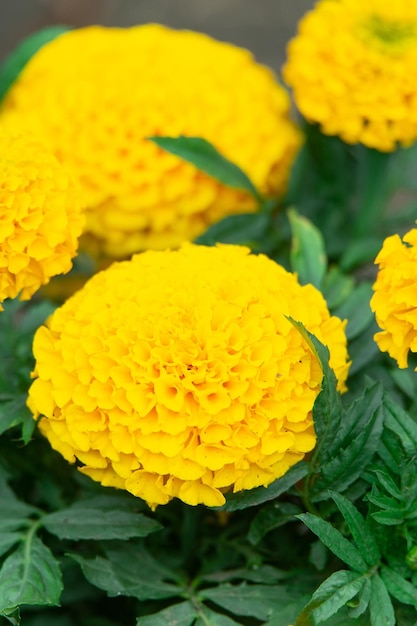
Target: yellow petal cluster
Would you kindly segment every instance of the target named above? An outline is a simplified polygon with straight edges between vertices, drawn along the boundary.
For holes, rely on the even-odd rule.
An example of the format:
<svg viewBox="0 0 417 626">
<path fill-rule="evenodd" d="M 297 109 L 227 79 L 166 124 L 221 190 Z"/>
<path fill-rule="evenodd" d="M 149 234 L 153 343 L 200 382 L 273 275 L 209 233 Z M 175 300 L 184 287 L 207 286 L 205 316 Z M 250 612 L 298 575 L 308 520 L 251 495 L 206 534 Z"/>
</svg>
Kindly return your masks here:
<svg viewBox="0 0 417 626">
<path fill-rule="evenodd" d="M 81 213 L 81 203 L 79 190 L 66 170 L 38 137 L 29 133 L 17 123 L 13 116 L 0 120 L 0 302 L 19 295 L 22 300 L 27 299 L 53 276 L 70 271 L 84 222 Z"/>
<path fill-rule="evenodd" d="M 228 214 L 255 211 L 255 200 L 246 193 L 225 187 L 187 163 L 159 148 L 146 138 L 153 136 L 199 136 L 213 143 L 222 154 L 240 166 L 264 195 L 276 195 L 283 190 L 291 165 L 300 143 L 300 133 L 289 119 L 289 97 L 268 69 L 255 62 L 248 51 L 220 42 L 200 33 L 173 30 L 152 24 L 127 29 L 91 27 L 70 31 L 41 48 L 28 63 L 6 97 L 3 109 L 35 114 L 33 122 L 48 140 L 59 158 L 71 164 L 79 176 L 87 204 L 87 234 L 84 243 L 90 250 L 121 258 L 144 249 L 174 247 L 199 235 L 212 223 Z"/>
<path fill-rule="evenodd" d="M 214 248 L 187 244 L 177 251 L 147 251 L 96 274 L 37 331 L 34 342 L 36 365 L 28 403 L 45 437 L 70 462 L 79 461 L 81 471 L 101 483 L 125 489 L 147 501 L 151 508 L 177 497 L 189 504 L 223 505 L 225 492 L 242 490 L 272 483 L 316 445 L 311 411 L 322 382 L 322 370 L 303 339 L 286 317 L 297 319 L 329 347 L 332 365 L 343 392 L 348 369 L 344 322 L 329 315 L 323 296 L 311 285 L 299 286 L 297 278 L 266 257 L 251 255 L 246 247 L 227 245 Z"/>
<path fill-rule="evenodd" d="M 375 313 L 377 322 L 382 331 L 375 334 L 375 340 L 381 351 L 388 352 L 390 356 L 396 360 L 400 368 L 407 367 L 409 352 L 417 353 L 417 231 L 414 227 L 402 239 L 397 235 L 390 236 L 385 240 L 382 248 L 375 260 L 379 267 L 377 278 L 374 285 L 374 294 L 371 300 L 371 308 Z"/>
<path fill-rule="evenodd" d="M 352 144 L 358 143 L 387 152 L 395 150 L 398 144 L 408 145 L 417 139 L 417 83 L 415 79 L 415 69 L 417 65 L 417 2 L 413 0 L 396 0 L 392 3 L 385 0 L 322 0 L 300 21 L 298 35 L 288 45 L 288 60 L 283 71 L 285 80 L 293 88 L 295 100 L 300 111 L 309 121 L 319 123 L 324 134 L 340 136 L 345 142 Z"/>
</svg>

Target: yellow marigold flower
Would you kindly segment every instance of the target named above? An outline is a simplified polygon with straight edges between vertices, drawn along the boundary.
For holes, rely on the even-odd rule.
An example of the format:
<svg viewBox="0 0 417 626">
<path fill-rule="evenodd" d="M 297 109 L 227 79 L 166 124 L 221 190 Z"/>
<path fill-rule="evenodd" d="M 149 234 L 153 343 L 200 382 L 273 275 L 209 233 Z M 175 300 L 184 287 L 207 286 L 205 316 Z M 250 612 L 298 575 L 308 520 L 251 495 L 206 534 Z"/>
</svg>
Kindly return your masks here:
<svg viewBox="0 0 417 626">
<path fill-rule="evenodd" d="M 67 461 L 83 463 L 81 471 L 106 485 L 124 488 L 154 507 L 176 497 L 189 504 L 223 505 L 223 492 L 244 490 L 271 483 L 313 448 L 316 440 L 311 411 L 321 386 L 322 370 L 301 336 L 285 316 L 299 320 L 330 348 L 331 363 L 343 391 L 348 369 L 344 322 L 330 315 L 322 295 L 312 286 L 299 286 L 296 277 L 265 256 L 249 255 L 249 248 L 227 245 L 213 248 L 189 244 L 176 251 L 146 251 L 95 275 L 38 330 L 34 342 L 36 366 L 28 403 L 43 433 Z"/>
<path fill-rule="evenodd" d="M 218 42 L 203 34 L 173 30 L 154 24 L 125 29 L 92 27 L 69 31 L 41 48 L 28 63 L 6 97 L 4 108 L 34 114 L 36 123 L 59 157 L 71 164 L 81 180 L 88 210 L 85 245 L 90 249 L 120 258 L 144 249 L 174 247 L 199 235 L 212 223 L 228 214 L 255 211 L 255 200 L 246 193 L 225 187 L 187 163 L 159 148 L 146 137 L 153 136 L 200 136 L 213 143 L 222 154 L 240 166 L 264 195 L 276 195 L 283 190 L 291 165 L 300 143 L 300 133 L 289 119 L 289 98 L 270 70 L 256 63 L 248 51 L 228 44 Z"/>
<path fill-rule="evenodd" d="M 22 300 L 29 299 L 40 286 L 47 283 L 52 276 L 70 271 L 72 264 L 71 259 L 75 256 L 84 221 L 81 215 L 81 206 L 79 192 L 68 173 L 42 141 L 22 128 L 12 116 L 0 121 L 0 302 L 19 295 Z"/>
<path fill-rule="evenodd" d="M 417 229 L 412 229 L 402 239 L 397 235 L 390 236 L 385 240 L 381 250 L 376 258 L 375 263 L 379 265 L 379 270 L 374 286 L 374 294 L 371 300 L 371 307 L 376 315 L 376 320 L 382 331 L 375 334 L 375 340 L 381 351 L 388 352 L 390 356 L 396 360 L 400 368 L 407 367 L 408 356 L 409 352 L 417 353 L 417 294 L 416 290 L 417 274 Z"/>
<path fill-rule="evenodd" d="M 296 102 L 300 111 L 309 121 L 319 123 L 323 132 L 329 135 L 338 135 L 347 143 L 362 143 L 369 147 L 388 152 L 395 150 L 398 143 L 408 145 L 417 138 L 417 84 L 414 77 L 417 63 L 417 2 L 413 0 L 396 0 L 392 3 L 385 0 L 321 0 L 300 22 L 298 35 L 290 43 L 288 49 L 288 60 L 283 71 L 285 80 L 293 89 Z"/>
</svg>

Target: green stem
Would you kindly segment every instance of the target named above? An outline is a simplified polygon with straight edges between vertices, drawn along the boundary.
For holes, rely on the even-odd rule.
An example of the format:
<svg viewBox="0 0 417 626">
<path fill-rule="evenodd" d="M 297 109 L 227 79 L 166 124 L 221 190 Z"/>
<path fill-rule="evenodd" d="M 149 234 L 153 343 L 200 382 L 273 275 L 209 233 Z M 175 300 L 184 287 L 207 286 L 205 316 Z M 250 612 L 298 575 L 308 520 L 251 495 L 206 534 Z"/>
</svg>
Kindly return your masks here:
<svg viewBox="0 0 417 626">
<path fill-rule="evenodd" d="M 191 574 L 192 574 L 197 562 L 198 557 L 197 544 L 199 536 L 201 516 L 201 508 L 198 506 L 192 506 L 184 505 L 183 512 L 183 517 L 181 531 L 181 540 L 183 560 L 185 569 Z"/>
</svg>

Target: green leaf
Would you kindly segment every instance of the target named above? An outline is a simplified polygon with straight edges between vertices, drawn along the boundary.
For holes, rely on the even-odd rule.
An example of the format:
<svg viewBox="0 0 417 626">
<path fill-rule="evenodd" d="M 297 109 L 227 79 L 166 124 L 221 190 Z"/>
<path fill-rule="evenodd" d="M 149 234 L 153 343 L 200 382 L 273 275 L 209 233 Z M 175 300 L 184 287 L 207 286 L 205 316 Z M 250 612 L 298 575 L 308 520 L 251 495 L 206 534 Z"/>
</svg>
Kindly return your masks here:
<svg viewBox="0 0 417 626">
<path fill-rule="evenodd" d="M 45 516 L 42 520 L 43 526 L 50 532 L 63 539 L 70 539 L 74 540 L 83 539 L 105 540 L 116 539 L 124 540 L 133 537 L 143 537 L 162 528 L 159 523 L 142 514 L 123 510 L 107 510 L 97 501 L 96 507 L 93 503 L 77 502 L 70 507 Z"/>
<path fill-rule="evenodd" d="M 263 200 L 253 183 L 245 173 L 235 164 L 223 156 L 211 143 L 204 139 L 199 137 L 188 137 L 184 136 L 174 137 L 155 137 L 147 137 L 161 148 L 173 154 L 194 165 L 198 169 L 211 176 L 226 186 L 244 191 L 250 194 L 261 204 Z"/>
<path fill-rule="evenodd" d="M 365 520 L 353 504 L 345 497 L 335 492 L 330 492 L 330 495 L 336 504 L 344 518 L 347 524 L 357 548 L 362 555 L 364 559 L 370 567 L 376 566 L 379 562 L 381 558 L 380 552 L 374 536 Z"/>
<path fill-rule="evenodd" d="M 351 543 L 336 529 L 328 522 L 320 518 L 309 513 L 305 513 L 297 516 L 313 533 L 317 535 L 324 545 L 328 547 L 337 557 L 347 564 L 354 570 L 362 573 L 368 571 L 368 565 L 357 548 Z"/>
<path fill-rule="evenodd" d="M 206 582 L 217 583 L 234 581 L 239 580 L 243 580 L 260 583 L 268 584 L 272 584 L 279 582 L 288 578 L 290 574 L 286 571 L 280 570 L 270 565 L 263 565 L 250 568 L 239 568 L 231 570 L 223 570 L 213 573 L 199 576 L 199 580 Z"/>
<path fill-rule="evenodd" d="M 138 618 L 136 626 L 191 626 L 198 615 L 196 609 L 191 602 L 188 601 L 173 605 L 155 614 Z"/>
<path fill-rule="evenodd" d="M 371 579 L 366 579 L 362 588 L 358 595 L 358 600 L 355 604 L 352 602 L 349 603 L 349 616 L 353 618 L 357 618 L 365 613 L 369 605 L 371 594 L 372 587 L 371 586 Z"/>
<path fill-rule="evenodd" d="M 279 610 L 280 607 L 294 600 L 294 595 L 285 587 L 277 585 L 265 585 L 255 584 L 249 585 L 244 582 L 239 585 L 232 585 L 226 584 L 215 588 L 203 589 L 199 590 L 199 596 L 204 599 L 209 600 L 220 606 L 233 614 L 247 616 L 255 617 L 260 620 L 267 620 L 275 610 Z"/>
<path fill-rule="evenodd" d="M 334 573 L 322 583 L 314 593 L 311 600 L 300 614 L 296 622 L 295 626 L 314 626 L 326 620 L 338 611 L 360 592 L 366 580 L 351 571 L 341 570 Z"/>
<path fill-rule="evenodd" d="M 272 483 L 267 487 L 258 487 L 254 489 L 234 494 L 226 494 L 226 504 L 219 510 L 224 510 L 229 512 L 239 510 L 258 505 L 276 498 L 283 493 L 287 491 L 296 483 L 304 478 L 308 472 L 308 465 L 304 462 L 299 462 L 288 470 L 286 474 Z"/>
<path fill-rule="evenodd" d="M 362 282 L 350 293 L 349 298 L 333 313 L 341 319 L 347 319 L 348 323 L 346 329 L 346 335 L 349 341 L 353 340 L 364 332 L 371 324 L 374 320 L 374 315 L 370 308 L 369 303 L 373 293 L 372 288 L 372 284 L 368 282 Z"/>
<path fill-rule="evenodd" d="M 400 489 L 392 478 L 387 472 L 380 470 L 373 470 L 373 473 L 377 476 L 378 482 L 390 495 L 396 499 L 401 500 L 402 496 Z"/>
<path fill-rule="evenodd" d="M 270 215 L 264 212 L 257 212 L 257 213 L 230 215 L 212 225 L 200 236 L 194 242 L 201 245 L 214 245 L 217 243 L 225 243 L 245 245 L 256 251 L 261 242 L 267 237 L 268 233 L 273 227 Z"/>
<path fill-rule="evenodd" d="M 112 548 L 108 548 L 104 550 L 106 558 L 97 556 L 93 559 L 86 559 L 78 554 L 69 554 L 73 559 L 80 564 L 83 572 L 88 581 L 97 587 L 106 591 L 109 597 L 123 595 L 135 597 L 140 600 L 157 600 L 177 596 L 182 593 L 182 588 L 170 581 L 177 581 L 178 577 L 164 567 L 158 562 L 142 547 L 130 544 L 122 544 Z"/>
<path fill-rule="evenodd" d="M 373 261 L 380 250 L 382 242 L 380 237 L 367 236 L 363 238 L 351 241 L 345 251 L 342 255 L 340 261 L 340 266 L 343 271 L 350 272 L 356 267 Z"/>
<path fill-rule="evenodd" d="M 54 606 L 58 605 L 63 586 L 61 573 L 59 565 L 48 548 L 37 538 L 30 533 L 23 544 L 5 560 L 0 571 L 0 612 L 13 610 L 22 605 L 45 605 Z"/>
<path fill-rule="evenodd" d="M 378 574 L 375 574 L 371 580 L 371 586 L 372 586 L 369 606 L 371 626 L 395 626 L 396 622 L 393 606 L 386 587 Z"/>
<path fill-rule="evenodd" d="M 322 292 L 325 298 L 329 308 L 332 312 L 336 307 L 340 307 L 353 291 L 355 284 L 353 277 L 343 274 L 337 266 L 332 266 L 324 277 L 322 288 Z"/>
<path fill-rule="evenodd" d="M 379 383 L 374 383 L 371 387 L 367 388 L 361 397 L 355 400 L 343 414 L 337 413 L 335 417 L 337 433 L 333 423 L 329 426 L 331 436 L 319 440 L 318 444 L 317 467 L 319 474 L 314 483 L 312 492 L 315 501 L 327 499 L 329 487 L 342 493 L 361 476 L 363 471 L 369 464 L 377 450 L 383 430 L 382 387 Z M 313 411 L 313 415 L 316 425 L 323 410 L 323 404 L 319 396 Z M 329 413 L 333 411 L 332 407 L 325 408 Z"/>
<path fill-rule="evenodd" d="M 406 453 L 412 456 L 417 454 L 417 423 L 408 415 L 406 411 L 399 406 L 388 394 L 385 394 L 383 399 L 384 413 L 384 423 L 387 428 L 397 434 L 400 439 Z"/>
<path fill-rule="evenodd" d="M 22 534 L 18 532 L 0 532 L 0 556 L 2 556 L 15 544 L 22 539 Z M 1 525 L 1 519 L 0 522 Z"/>
<path fill-rule="evenodd" d="M 381 578 L 387 589 L 390 595 L 403 604 L 413 605 L 417 610 L 417 590 L 415 586 L 391 569 L 385 566 L 382 566 L 380 573 Z"/>
<path fill-rule="evenodd" d="M 0 469 L 0 500 L 1 504 L 0 509 L 0 518 L 1 532 L 6 533 L 16 530 L 27 524 L 27 519 L 31 516 L 39 514 L 39 510 L 19 500 L 15 495 L 11 488 L 8 486 L 6 474 Z"/>
<path fill-rule="evenodd" d="M 225 615 L 217 613 L 208 608 L 202 605 L 199 611 L 200 616 L 195 623 L 195 626 L 241 626 L 240 624 L 231 618 Z"/>
<path fill-rule="evenodd" d="M 297 273 L 300 284 L 311 284 L 320 289 L 326 272 L 327 264 L 327 260 L 324 241 L 323 237 L 319 230 L 306 218 L 298 214 L 295 209 L 290 209 L 288 213 L 292 234 L 292 243 L 290 255 L 291 267 L 292 271 Z"/>
<path fill-rule="evenodd" d="M 24 67 L 36 52 L 42 47 L 53 40 L 60 35 L 69 30 L 70 27 L 61 25 L 55 25 L 39 31 L 25 39 L 4 61 L 0 69 L 0 100 L 3 99 L 11 86 L 18 77 Z"/>
<path fill-rule="evenodd" d="M 291 521 L 296 521 L 294 516 L 299 513 L 301 513 L 301 509 L 297 506 L 291 503 L 282 502 L 276 502 L 268 506 L 262 508 L 252 521 L 250 527 L 247 537 L 249 541 L 252 545 L 256 545 L 269 532 Z"/>
</svg>

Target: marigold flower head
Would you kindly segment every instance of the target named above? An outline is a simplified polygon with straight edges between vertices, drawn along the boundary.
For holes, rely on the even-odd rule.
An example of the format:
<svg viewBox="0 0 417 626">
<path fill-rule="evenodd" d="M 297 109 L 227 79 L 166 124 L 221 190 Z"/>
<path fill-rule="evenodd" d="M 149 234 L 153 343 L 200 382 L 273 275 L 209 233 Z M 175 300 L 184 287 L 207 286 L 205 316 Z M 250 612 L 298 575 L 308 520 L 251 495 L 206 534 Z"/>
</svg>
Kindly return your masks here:
<svg viewBox="0 0 417 626">
<path fill-rule="evenodd" d="M 240 166 L 264 195 L 275 195 L 283 190 L 291 165 L 300 143 L 300 133 L 289 119 L 289 98 L 270 70 L 256 63 L 248 51 L 220 42 L 200 33 L 177 31 L 155 24 L 124 29 L 93 26 L 68 32 L 47 44 L 34 55 L 6 96 L 4 108 L 34 114 L 34 120 L 59 157 L 70 163 L 79 176 L 86 199 L 87 219 L 85 245 L 91 250 L 120 258 L 147 248 L 163 249 L 195 238 L 212 223 L 229 214 L 254 211 L 255 200 L 246 193 L 225 187 L 187 163 L 157 147 L 148 136 L 200 136 L 211 142 L 225 156 Z"/>
<path fill-rule="evenodd" d="M 298 34 L 290 43 L 288 49 L 288 61 L 283 70 L 284 78 L 293 89 L 298 108 L 309 121 L 319 123 L 323 132 L 329 135 L 338 135 L 347 143 L 362 143 L 369 147 L 388 152 L 395 150 L 398 144 L 408 145 L 417 138 L 417 84 L 414 78 L 417 61 L 417 3 L 413 0 L 397 0 L 391 3 L 384 0 L 322 0 L 300 21 Z"/>
<path fill-rule="evenodd" d="M 299 286 L 296 277 L 266 257 L 250 255 L 247 248 L 229 245 L 213 248 L 189 244 L 176 251 L 147 251 L 96 274 L 37 331 L 34 342 L 36 366 L 28 403 L 44 435 L 68 461 L 83 463 L 81 471 L 104 484 L 123 488 L 147 501 L 152 508 L 177 497 L 189 504 L 223 505 L 225 492 L 243 490 L 271 483 L 313 448 L 316 442 L 311 411 L 323 379 L 320 365 L 286 315 L 299 320 L 329 347 L 332 365 L 343 391 L 348 368 L 344 322 L 329 315 L 323 296 L 311 285 Z"/>
<path fill-rule="evenodd" d="M 417 229 L 412 229 L 401 239 L 397 234 L 386 238 L 381 250 L 376 258 L 375 263 L 380 266 L 374 286 L 374 294 L 371 300 L 371 308 L 375 313 L 377 322 L 382 331 L 377 333 L 374 338 L 381 351 L 388 352 L 390 356 L 396 360 L 400 368 L 407 367 L 409 352 L 417 353 L 417 294 L 416 290 L 417 274 Z"/>
<path fill-rule="evenodd" d="M 53 276 L 71 270 L 71 259 L 75 256 L 84 221 L 81 215 L 81 204 L 79 191 L 66 170 L 39 138 L 28 132 L 14 116 L 7 116 L 0 121 L 0 303 L 6 299 L 18 296 L 23 300 L 27 299 Z"/>
</svg>

